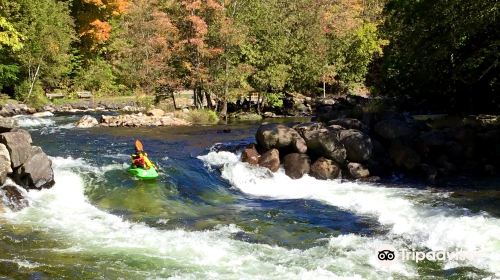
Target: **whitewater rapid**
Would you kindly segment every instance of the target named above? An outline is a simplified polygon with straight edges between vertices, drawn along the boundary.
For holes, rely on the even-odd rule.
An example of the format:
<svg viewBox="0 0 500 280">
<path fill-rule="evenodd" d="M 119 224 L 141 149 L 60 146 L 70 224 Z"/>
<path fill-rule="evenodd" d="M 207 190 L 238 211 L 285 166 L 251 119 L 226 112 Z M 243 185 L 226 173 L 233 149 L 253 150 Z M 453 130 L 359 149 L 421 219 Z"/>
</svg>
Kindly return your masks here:
<svg viewBox="0 0 500 280">
<path fill-rule="evenodd" d="M 79 254 L 118 258 L 110 262 L 109 266 L 118 266 L 120 270 L 127 271 L 129 279 L 152 279 L 164 278 L 187 279 L 378 279 L 382 275 L 388 277 L 394 273 L 407 276 L 415 274 L 412 268 L 405 265 L 395 266 L 388 270 L 376 268 L 376 259 L 373 253 L 380 240 L 350 234 L 332 238 L 328 244 L 305 250 L 291 249 L 263 244 L 255 244 L 233 239 L 234 234 L 243 230 L 234 225 L 222 226 L 209 231 L 160 230 L 141 223 L 132 222 L 99 209 L 90 203 L 84 193 L 86 186 L 82 174 L 86 172 L 102 175 L 108 171 L 124 168 L 119 164 L 101 167 L 93 167 L 81 159 L 63 158 L 52 158 L 56 182 L 52 189 L 28 192 L 30 206 L 18 212 L 4 212 L 0 217 L 11 224 L 31 227 L 33 231 L 41 231 L 65 244 L 64 248 L 50 248 L 46 250 L 63 251 L 67 254 Z M 129 263 L 149 263 L 148 270 L 129 265 Z M 18 259 L 20 267 L 33 261 Z"/>
<path fill-rule="evenodd" d="M 500 278 L 500 220 L 485 213 L 473 214 L 466 210 L 448 205 L 444 206 L 437 206 L 432 203 L 447 195 L 446 193 L 433 193 L 429 191 L 407 188 L 391 188 L 354 182 L 322 181 L 306 176 L 298 180 L 294 180 L 285 175 L 283 169 L 273 175 L 266 169 L 253 166 L 240 162 L 239 155 L 224 151 L 212 152 L 198 158 L 210 166 L 221 167 L 222 177 L 230 182 L 233 187 L 249 195 L 275 199 L 312 199 L 347 210 L 359 215 L 368 215 L 375 218 L 390 230 L 385 238 L 368 238 L 350 235 L 335 237 L 330 240 L 330 244 L 335 245 L 341 240 L 347 240 L 348 245 L 361 243 L 369 250 L 380 244 L 390 245 L 397 249 L 415 249 L 452 252 L 460 250 L 472 256 L 462 260 L 454 260 L 444 263 L 444 269 L 462 266 L 473 266 L 491 272 Z M 412 275 L 411 264 L 399 263 L 399 272 Z M 374 264 L 371 259 L 368 263 Z"/>
</svg>

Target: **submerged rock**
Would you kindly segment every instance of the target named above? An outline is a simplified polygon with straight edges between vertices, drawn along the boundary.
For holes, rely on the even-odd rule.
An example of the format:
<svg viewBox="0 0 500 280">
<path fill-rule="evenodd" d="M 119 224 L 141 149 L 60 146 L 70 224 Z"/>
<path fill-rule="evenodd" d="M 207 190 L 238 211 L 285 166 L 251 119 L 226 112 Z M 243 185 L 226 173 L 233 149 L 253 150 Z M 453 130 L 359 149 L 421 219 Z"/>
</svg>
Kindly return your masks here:
<svg viewBox="0 0 500 280">
<path fill-rule="evenodd" d="M 292 153 L 284 156 L 284 166 L 286 175 L 293 179 L 299 179 L 310 172 L 310 161 L 309 157 L 305 154 L 296 153 Z"/>
<path fill-rule="evenodd" d="M 0 213 L 2 210 L 2 204 L 8 207 L 14 211 L 18 211 L 28 206 L 29 206 L 28 200 L 23 196 L 23 190 L 13 184 L 9 183 L 0 187 Z"/>
</svg>

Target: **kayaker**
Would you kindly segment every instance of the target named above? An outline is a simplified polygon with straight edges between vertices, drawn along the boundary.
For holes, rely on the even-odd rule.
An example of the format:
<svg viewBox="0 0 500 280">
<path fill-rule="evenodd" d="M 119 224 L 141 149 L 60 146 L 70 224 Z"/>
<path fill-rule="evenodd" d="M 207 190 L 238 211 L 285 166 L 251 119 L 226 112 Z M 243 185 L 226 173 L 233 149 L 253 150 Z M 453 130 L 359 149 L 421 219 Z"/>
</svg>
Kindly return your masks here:
<svg viewBox="0 0 500 280">
<path fill-rule="evenodd" d="M 144 152 L 142 147 L 142 143 L 138 140 L 136 140 L 135 145 L 135 152 L 136 153 L 131 156 L 132 160 L 132 164 L 136 167 L 142 168 L 144 169 L 148 169 L 152 167 L 155 167 L 153 163 L 151 162 L 147 156 L 147 153 Z"/>
</svg>

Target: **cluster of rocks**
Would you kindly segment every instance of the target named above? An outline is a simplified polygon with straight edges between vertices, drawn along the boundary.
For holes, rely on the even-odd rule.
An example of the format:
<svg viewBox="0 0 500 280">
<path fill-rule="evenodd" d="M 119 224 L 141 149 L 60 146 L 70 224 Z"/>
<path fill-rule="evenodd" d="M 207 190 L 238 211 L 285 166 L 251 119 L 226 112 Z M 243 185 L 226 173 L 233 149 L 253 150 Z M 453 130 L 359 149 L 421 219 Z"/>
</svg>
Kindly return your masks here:
<svg viewBox="0 0 500 280">
<path fill-rule="evenodd" d="M 256 134 L 256 145 L 249 146 L 242 154 L 242 161 L 268 168 L 275 173 L 282 163 L 286 174 L 293 178 L 301 178 L 305 173 L 320 179 L 348 178 L 370 180 L 399 173 L 426 179 L 430 182 L 434 182 L 438 179 L 459 175 L 483 176 L 499 174 L 500 160 L 500 129 L 497 123 L 489 125 L 482 122 L 472 122 L 465 121 L 458 125 L 449 126 L 432 119 L 428 119 L 419 121 L 407 116 L 394 114 L 385 114 L 369 118 L 370 122 L 363 122 L 354 118 L 340 118 L 327 121 L 298 124 L 267 124 L 260 127 Z"/>
<path fill-rule="evenodd" d="M 6 104 L 1 106 L 0 112 L 0 116 L 3 117 L 11 117 L 17 115 L 24 115 L 37 113 L 37 110 L 24 104 Z"/>
<path fill-rule="evenodd" d="M 42 189 L 51 188 L 54 184 L 54 175 L 51 161 L 39 146 L 32 146 L 32 140 L 31 135 L 27 131 L 14 127 L 13 120 L 5 119 L 0 119 L 0 196 L 5 204 L 14 208 L 21 207 L 25 202 L 22 198 L 22 190 L 17 186 L 20 186 L 27 190 L 34 189 L 38 190 Z"/>
<path fill-rule="evenodd" d="M 141 113 L 133 114 L 126 114 L 115 116 L 101 116 L 100 121 L 89 115 L 84 116 L 76 123 L 76 127 L 83 128 L 87 128 L 96 126 L 107 127 L 143 127 L 166 126 L 188 126 L 192 124 L 184 119 L 176 118 L 173 113 L 166 113 L 160 109 L 152 109 L 145 114 Z"/>
<path fill-rule="evenodd" d="M 370 137 L 360 129 L 362 124 L 358 122 L 350 127 L 341 126 L 337 124 L 308 123 L 283 125 L 279 124 L 266 124 L 261 126 L 256 133 L 257 145 L 253 145 L 244 150 L 242 157 L 242 161 L 269 168 L 273 172 L 277 172 L 282 162 L 286 173 L 291 178 L 297 179 L 307 174 L 320 179 L 334 179 L 344 177 L 357 179 L 369 177 L 371 173 L 362 165 L 371 158 L 373 147 Z"/>
</svg>

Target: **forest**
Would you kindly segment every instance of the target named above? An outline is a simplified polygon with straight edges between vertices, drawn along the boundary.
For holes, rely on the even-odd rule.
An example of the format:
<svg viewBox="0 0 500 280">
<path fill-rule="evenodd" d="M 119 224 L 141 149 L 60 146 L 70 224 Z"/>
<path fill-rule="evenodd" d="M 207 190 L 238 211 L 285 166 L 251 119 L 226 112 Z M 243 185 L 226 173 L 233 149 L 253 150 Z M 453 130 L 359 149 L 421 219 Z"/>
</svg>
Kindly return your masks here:
<svg viewBox="0 0 500 280">
<path fill-rule="evenodd" d="M 259 100 L 271 107 L 281 107 L 286 94 L 300 93 L 312 97 L 327 95 L 358 94 L 377 97 L 409 110 L 451 111 L 460 113 L 500 111 L 499 82 L 499 57 L 500 51 L 499 2 L 490 0 L 463 1 L 459 0 L 432 1 L 381 0 L 111 0 L 0 0 L 0 88 L 3 93 L 22 102 L 41 104 L 48 102 L 44 93 L 57 91 L 70 92 L 87 89 L 97 96 L 150 96 L 169 95 L 183 89 L 193 89 L 195 105 L 201 106 L 199 100 L 206 99 L 209 107 L 225 116 L 228 101 L 252 93 L 258 94 Z"/>
</svg>

